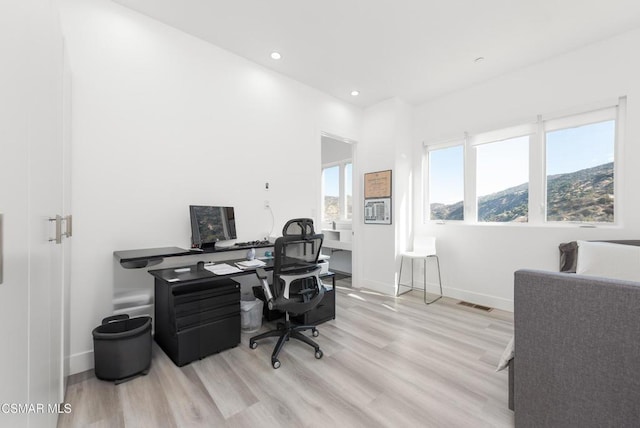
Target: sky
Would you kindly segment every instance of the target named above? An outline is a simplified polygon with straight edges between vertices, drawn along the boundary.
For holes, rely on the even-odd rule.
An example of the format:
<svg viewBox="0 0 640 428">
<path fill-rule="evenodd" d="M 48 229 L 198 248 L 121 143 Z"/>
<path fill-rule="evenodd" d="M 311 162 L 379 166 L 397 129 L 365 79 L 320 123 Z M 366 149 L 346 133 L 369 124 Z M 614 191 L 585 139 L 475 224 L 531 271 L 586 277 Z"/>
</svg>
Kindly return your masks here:
<svg viewBox="0 0 640 428">
<path fill-rule="evenodd" d="M 429 191 L 431 203 L 437 202 L 438 203 L 451 204 L 463 200 L 464 196 L 464 182 L 463 145 L 443 149 L 431 151 L 429 155 L 429 170 L 430 174 Z"/>
<path fill-rule="evenodd" d="M 323 175 L 325 195 L 339 197 L 339 165 L 334 167 L 324 169 L 324 175 Z M 345 166 L 345 179 L 346 195 L 352 195 L 352 164 L 350 163 Z"/>
<path fill-rule="evenodd" d="M 614 159 L 615 120 L 548 132 L 546 138 L 547 175 L 572 172 L 610 162 Z M 529 166 L 529 137 L 525 136 L 477 146 L 477 196 L 483 196 L 528 182 Z M 450 204 L 464 199 L 464 185 L 463 146 L 430 151 L 429 167 L 430 173 L 430 202 Z"/>
<path fill-rule="evenodd" d="M 477 147 L 476 180 L 476 193 L 478 197 L 488 195 L 529 181 L 529 136 L 524 136 L 489 144 L 484 144 Z"/>
<path fill-rule="evenodd" d="M 547 175 L 551 175 L 576 171 L 614 161 L 615 120 L 614 120 L 579 127 L 560 130 L 547 133 Z"/>
</svg>

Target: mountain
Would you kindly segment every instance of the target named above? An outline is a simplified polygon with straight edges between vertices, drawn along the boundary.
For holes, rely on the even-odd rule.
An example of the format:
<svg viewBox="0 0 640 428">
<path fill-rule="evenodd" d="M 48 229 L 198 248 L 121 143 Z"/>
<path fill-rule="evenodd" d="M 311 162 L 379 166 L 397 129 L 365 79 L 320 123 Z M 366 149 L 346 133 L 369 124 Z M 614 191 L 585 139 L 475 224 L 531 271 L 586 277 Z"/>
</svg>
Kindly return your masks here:
<svg viewBox="0 0 640 428">
<path fill-rule="evenodd" d="M 339 197 L 333 196 L 325 195 L 324 202 L 324 207 L 325 211 L 324 215 L 323 220 L 328 221 L 336 221 L 340 220 L 340 210 Z M 347 194 L 347 207 L 352 208 L 352 196 Z M 347 214 L 347 218 L 351 218 L 351 209 L 349 211 Z"/>
<path fill-rule="evenodd" d="M 605 222 L 613 222 L 613 198 L 614 182 L 613 163 L 607 163 L 598 166 L 581 170 L 574 172 L 549 176 L 547 182 L 547 220 L 552 221 Z M 487 222 L 526 222 L 528 218 L 528 184 L 527 183 L 480 197 L 478 201 L 478 221 Z M 446 220 L 463 220 L 463 203 L 460 201 L 450 205 L 431 203 L 431 218 Z"/>
<path fill-rule="evenodd" d="M 613 222 L 614 210 L 614 173 L 613 162 L 567 174 L 552 175 L 548 178 L 547 213 L 548 221 Z"/>
<path fill-rule="evenodd" d="M 448 205 L 439 203 L 431 203 L 431 220 L 463 220 L 464 207 L 462 200 L 453 204 Z"/>
<path fill-rule="evenodd" d="M 512 221 L 519 222 L 528 222 L 528 183 L 520 185 L 499 192 L 484 196 L 478 198 L 478 221 L 487 222 L 508 222 Z"/>
</svg>

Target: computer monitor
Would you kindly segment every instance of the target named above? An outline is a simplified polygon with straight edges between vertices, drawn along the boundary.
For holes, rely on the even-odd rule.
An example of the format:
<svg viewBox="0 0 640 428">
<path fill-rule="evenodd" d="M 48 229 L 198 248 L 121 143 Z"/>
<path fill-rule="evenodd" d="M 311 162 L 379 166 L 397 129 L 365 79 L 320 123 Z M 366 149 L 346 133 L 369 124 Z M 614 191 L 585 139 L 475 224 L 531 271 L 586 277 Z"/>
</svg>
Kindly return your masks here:
<svg viewBox="0 0 640 428">
<path fill-rule="evenodd" d="M 192 234 L 192 242 L 194 246 L 201 248 L 210 248 L 214 247 L 216 242 L 232 240 L 237 238 L 236 233 L 234 207 L 200 206 L 190 205 L 190 214 Z"/>
</svg>

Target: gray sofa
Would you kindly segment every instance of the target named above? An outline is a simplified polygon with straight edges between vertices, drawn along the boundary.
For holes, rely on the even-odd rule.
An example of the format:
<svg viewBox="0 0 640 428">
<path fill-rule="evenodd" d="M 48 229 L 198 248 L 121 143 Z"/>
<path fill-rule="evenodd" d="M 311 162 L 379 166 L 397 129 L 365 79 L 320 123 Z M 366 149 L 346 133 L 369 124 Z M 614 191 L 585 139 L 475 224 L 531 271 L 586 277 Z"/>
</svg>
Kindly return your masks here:
<svg viewBox="0 0 640 428">
<path fill-rule="evenodd" d="M 572 274 L 526 270 L 520 270 L 515 273 L 514 296 L 515 366 L 510 367 L 510 376 L 513 381 L 513 401 L 516 427 L 640 427 L 640 283 Z"/>
</svg>

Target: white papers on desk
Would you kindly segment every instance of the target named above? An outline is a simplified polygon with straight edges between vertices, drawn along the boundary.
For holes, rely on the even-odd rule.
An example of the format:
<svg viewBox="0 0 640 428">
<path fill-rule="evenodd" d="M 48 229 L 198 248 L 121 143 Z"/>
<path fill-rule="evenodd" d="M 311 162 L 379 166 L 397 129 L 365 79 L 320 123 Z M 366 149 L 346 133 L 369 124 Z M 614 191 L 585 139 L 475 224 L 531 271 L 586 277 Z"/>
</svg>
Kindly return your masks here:
<svg viewBox="0 0 640 428">
<path fill-rule="evenodd" d="M 237 262 L 235 263 L 238 268 L 243 269 L 250 269 L 265 266 L 266 264 L 264 261 L 256 259 L 252 260 L 249 260 Z"/>
<path fill-rule="evenodd" d="M 241 270 L 236 267 L 223 263 L 220 264 L 216 264 L 207 266 L 205 266 L 205 269 L 211 272 L 216 275 L 226 275 L 241 272 Z"/>
</svg>

